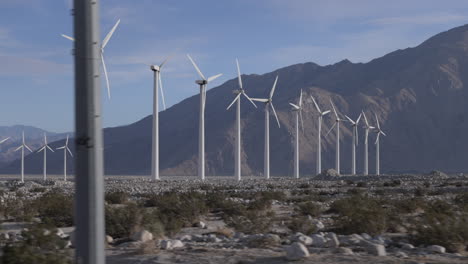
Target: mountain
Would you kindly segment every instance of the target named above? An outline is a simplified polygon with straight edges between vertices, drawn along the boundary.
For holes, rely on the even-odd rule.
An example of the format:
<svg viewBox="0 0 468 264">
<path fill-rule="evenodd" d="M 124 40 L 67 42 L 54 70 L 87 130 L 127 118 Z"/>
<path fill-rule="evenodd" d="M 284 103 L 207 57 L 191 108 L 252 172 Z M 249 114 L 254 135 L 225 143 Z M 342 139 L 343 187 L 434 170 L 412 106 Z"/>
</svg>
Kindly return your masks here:
<svg viewBox="0 0 468 264">
<path fill-rule="evenodd" d="M 49 132 L 39 128 L 30 126 L 18 125 L 12 126 L 0 126 L 0 139 L 3 139 L 9 137 L 9 139 L 0 145 L 0 167 L 5 166 L 11 162 L 21 157 L 21 152 L 19 151 L 15 152 L 14 150 L 21 145 L 22 141 L 22 133 L 24 130 L 25 140 L 26 144 L 33 150 L 40 148 L 43 144 L 44 140 L 44 133 L 46 133 L 49 142 L 51 142 L 62 139 L 67 135 L 64 133 L 59 133 Z"/>
<path fill-rule="evenodd" d="M 266 97 L 277 74 L 280 79 L 273 99 L 281 124 L 281 128 L 276 127 L 273 115 L 270 123 L 271 175 L 293 175 L 293 147 L 292 143 L 293 115 L 288 104 L 297 100 L 301 88 L 305 94 L 304 132 L 300 137 L 301 175 L 311 175 L 315 170 L 315 157 L 317 130 L 316 113 L 311 103 L 310 95 L 316 96 L 322 109 L 330 109 L 329 98 L 333 100 L 340 112 L 355 119 L 364 108 L 371 123 L 375 124 L 375 114 L 379 118 L 382 128 L 388 136 L 381 139 L 381 171 L 385 173 L 409 171 L 427 171 L 435 169 L 451 172 L 468 170 L 468 164 L 465 159 L 468 148 L 468 138 L 464 136 L 468 128 L 468 78 L 468 24 L 436 35 L 416 47 L 398 50 L 366 63 L 355 63 L 345 60 L 332 65 L 322 66 L 312 63 L 295 64 L 261 75 L 243 75 L 244 86 L 251 97 Z M 162 175 L 196 175 L 198 139 L 198 96 L 193 96 L 160 113 L 160 146 Z M 226 107 L 234 97 L 232 90 L 237 88 L 237 79 L 232 79 L 208 91 L 205 120 L 206 128 L 206 175 L 234 175 L 233 152 L 235 110 L 226 111 Z M 105 129 L 105 169 L 107 174 L 149 174 L 151 151 L 151 115 L 130 125 Z M 258 104 L 258 110 L 243 99 L 242 103 L 243 163 L 243 175 L 261 175 L 263 170 L 264 120 L 263 105 Z M 322 168 L 334 167 L 334 133 L 324 137 L 334 121 L 330 114 L 324 120 Z M 342 128 L 342 170 L 349 173 L 351 164 L 351 129 L 346 123 Z M 27 159 L 27 172 L 41 172 L 41 155 L 30 155 Z M 51 155 L 49 167 L 51 171 L 60 172 L 62 165 L 62 156 L 57 153 Z M 362 171 L 363 159 L 363 130 L 360 130 L 357 165 L 358 172 Z M 370 172 L 374 171 L 375 133 L 370 136 Z M 6 172 L 18 171 L 19 164 L 17 160 L 2 170 Z M 64 142 L 56 142 L 57 147 Z"/>
</svg>

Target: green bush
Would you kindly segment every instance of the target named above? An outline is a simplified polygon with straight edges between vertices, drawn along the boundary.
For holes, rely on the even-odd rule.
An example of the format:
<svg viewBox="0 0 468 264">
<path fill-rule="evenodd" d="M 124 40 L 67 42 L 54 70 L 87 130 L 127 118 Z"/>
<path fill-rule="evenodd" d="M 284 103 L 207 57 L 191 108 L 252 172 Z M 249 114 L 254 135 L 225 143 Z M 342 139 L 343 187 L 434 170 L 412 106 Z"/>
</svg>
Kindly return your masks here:
<svg viewBox="0 0 468 264">
<path fill-rule="evenodd" d="M 105 201 L 110 204 L 123 204 L 127 202 L 129 198 L 129 196 L 126 192 L 120 191 L 116 191 L 114 192 L 109 192 L 105 194 Z"/>
<path fill-rule="evenodd" d="M 66 194 L 59 190 L 51 190 L 40 197 L 33 202 L 34 206 L 37 210 L 39 218 L 45 223 L 52 225 L 56 227 L 65 227 L 73 225 L 73 197 Z"/>
<path fill-rule="evenodd" d="M 316 227 L 312 222 L 307 216 L 295 216 L 297 217 L 293 217 L 292 221 L 288 224 L 288 227 L 293 233 L 300 232 L 304 234 L 310 234 L 316 232 Z"/>
<path fill-rule="evenodd" d="M 0 209 L 2 215 L 6 218 L 10 220 L 17 221 L 23 221 L 27 222 L 31 221 L 34 216 L 36 215 L 37 211 L 33 204 L 33 201 L 20 197 L 15 198 L 6 198 L 2 204 L 1 202 Z"/>
<path fill-rule="evenodd" d="M 105 219 L 106 233 L 114 238 L 125 238 L 130 236 L 133 232 L 137 231 L 140 224 L 143 216 L 143 212 L 141 208 L 134 204 L 130 204 L 123 206 L 119 207 L 105 206 Z"/>
<path fill-rule="evenodd" d="M 310 202 L 306 202 L 300 203 L 296 206 L 295 211 L 302 215 L 306 216 L 308 215 L 313 216 L 315 217 L 320 216 L 322 209 L 320 205 L 316 203 L 312 202 L 308 201 Z"/>
<path fill-rule="evenodd" d="M 248 234 L 252 234 L 265 233 L 269 232 L 272 226 L 275 213 L 272 211 L 245 210 L 243 214 L 230 216 L 231 217 L 226 217 L 225 221 L 228 227 L 233 227 L 236 231 L 241 232 Z"/>
</svg>

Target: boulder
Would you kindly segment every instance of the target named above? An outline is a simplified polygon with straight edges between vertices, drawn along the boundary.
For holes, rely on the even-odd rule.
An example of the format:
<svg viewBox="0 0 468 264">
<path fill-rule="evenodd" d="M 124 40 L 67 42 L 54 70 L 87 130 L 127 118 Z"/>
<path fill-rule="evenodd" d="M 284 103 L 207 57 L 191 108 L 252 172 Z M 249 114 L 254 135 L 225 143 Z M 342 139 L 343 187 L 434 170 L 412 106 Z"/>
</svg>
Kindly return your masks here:
<svg viewBox="0 0 468 264">
<path fill-rule="evenodd" d="M 203 221 L 200 221 L 196 223 L 195 226 L 203 229 L 207 228 L 206 222 L 205 224 Z"/>
<path fill-rule="evenodd" d="M 113 241 L 114 241 L 112 237 L 108 235 L 106 235 L 106 242 L 109 244 L 113 243 Z"/>
<path fill-rule="evenodd" d="M 337 253 L 345 255 L 354 255 L 354 251 L 353 253 L 352 249 L 345 247 L 338 247 L 336 251 Z"/>
<path fill-rule="evenodd" d="M 161 250 L 162 249 L 167 250 L 172 248 L 172 241 L 170 240 L 162 240 L 160 243 Z"/>
<path fill-rule="evenodd" d="M 314 240 L 310 237 L 303 234 L 298 234 L 294 236 L 293 241 L 299 242 L 307 246 L 308 246 L 312 245 L 313 241 Z"/>
<path fill-rule="evenodd" d="M 192 240 L 192 236 L 190 235 L 185 235 L 179 238 L 181 239 L 179 240 L 184 241 L 191 241 Z"/>
<path fill-rule="evenodd" d="M 314 234 L 311 236 L 312 240 L 312 246 L 317 247 L 323 247 L 325 246 L 327 241 L 326 240 L 322 235 L 316 234 Z"/>
<path fill-rule="evenodd" d="M 397 251 L 395 254 L 396 257 L 401 258 L 408 258 L 408 255 L 405 253 L 401 251 Z"/>
<path fill-rule="evenodd" d="M 411 250 L 415 248 L 412 244 L 407 243 L 403 243 L 402 245 L 401 243 L 401 248 L 407 250 Z"/>
<path fill-rule="evenodd" d="M 326 246 L 332 248 L 338 248 L 340 244 L 340 243 L 336 234 L 334 233 L 328 233 L 326 236 L 326 238 L 329 240 L 326 242 Z"/>
<path fill-rule="evenodd" d="M 449 178 L 450 177 L 446 174 L 442 172 L 437 170 L 434 170 L 425 175 L 432 178 L 445 179 Z"/>
<path fill-rule="evenodd" d="M 441 254 L 446 252 L 446 251 L 445 247 L 437 245 L 430 245 L 432 246 L 428 246 L 427 249 L 428 250 L 434 253 L 441 253 Z"/>
<path fill-rule="evenodd" d="M 180 240 L 174 239 L 176 240 L 171 240 L 171 248 L 180 248 L 184 247 L 184 245 L 182 241 Z"/>
<path fill-rule="evenodd" d="M 308 249 L 301 243 L 297 242 L 295 242 L 288 247 L 286 249 L 286 258 L 289 260 L 300 260 L 306 258 L 310 256 Z"/>
<path fill-rule="evenodd" d="M 361 243 L 361 247 L 362 245 L 370 255 L 371 254 L 377 256 L 386 256 L 386 250 L 384 245 L 378 244 L 363 240 Z"/>
<path fill-rule="evenodd" d="M 340 175 L 336 170 L 332 169 L 328 169 L 323 171 L 313 179 L 325 180 L 332 179 L 340 176 Z"/>
<path fill-rule="evenodd" d="M 130 237 L 133 241 L 138 241 L 145 242 L 149 241 L 153 239 L 153 234 L 150 232 L 146 230 L 143 230 L 132 234 Z"/>
</svg>

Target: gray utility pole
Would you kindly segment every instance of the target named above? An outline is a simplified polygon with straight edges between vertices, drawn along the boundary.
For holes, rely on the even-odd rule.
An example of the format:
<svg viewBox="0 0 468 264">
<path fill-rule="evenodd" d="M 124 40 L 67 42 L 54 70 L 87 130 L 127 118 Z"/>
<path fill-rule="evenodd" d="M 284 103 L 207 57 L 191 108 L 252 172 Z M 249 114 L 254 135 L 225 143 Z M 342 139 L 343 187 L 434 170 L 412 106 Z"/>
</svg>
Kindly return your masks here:
<svg viewBox="0 0 468 264">
<path fill-rule="evenodd" d="M 75 203 L 75 214 L 76 264 L 105 264 L 104 239 L 105 233 L 104 220 L 103 163 L 103 158 L 100 95 L 100 69 L 101 51 L 99 25 L 99 0 L 74 0 L 74 32 L 75 44 L 74 48 L 75 68 L 75 99 L 76 165 L 75 184 L 76 188 Z"/>
</svg>

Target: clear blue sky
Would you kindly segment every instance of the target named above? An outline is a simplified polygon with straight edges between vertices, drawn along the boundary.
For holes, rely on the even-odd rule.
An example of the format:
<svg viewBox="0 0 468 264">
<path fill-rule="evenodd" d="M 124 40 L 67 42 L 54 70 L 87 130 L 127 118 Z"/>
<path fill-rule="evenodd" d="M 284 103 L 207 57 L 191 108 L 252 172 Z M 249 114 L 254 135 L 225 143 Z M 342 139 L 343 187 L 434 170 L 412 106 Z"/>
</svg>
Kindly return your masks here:
<svg viewBox="0 0 468 264">
<path fill-rule="evenodd" d="M 103 98 L 104 127 L 127 124 L 136 121 L 152 112 L 152 73 L 144 63 L 158 63 L 172 53 L 175 57 L 168 63 L 163 77 L 168 105 L 173 105 L 199 91 L 193 81 L 198 77 L 184 54 L 190 53 L 197 62 L 205 75 L 224 73 L 212 86 L 216 86 L 236 76 L 235 57 L 239 58 L 243 72 L 260 74 L 292 64 L 311 61 L 323 65 L 332 64 L 346 58 L 354 62 L 365 62 L 397 49 L 415 46 L 434 34 L 468 22 L 468 2 L 464 0 L 405 0 L 382 1 L 378 0 L 323 0 L 179 0 L 175 1 L 149 0 L 101 0 L 101 35 L 105 35 L 120 17 L 121 23 L 105 50 L 112 91 L 112 101 L 105 98 L 105 85 L 102 86 Z M 0 83 L 1 87 L 0 112 L 0 125 L 26 124 L 58 132 L 73 130 L 73 63 L 71 54 L 72 42 L 60 37 L 61 33 L 72 35 L 71 0 L 0 0 Z"/>
</svg>

